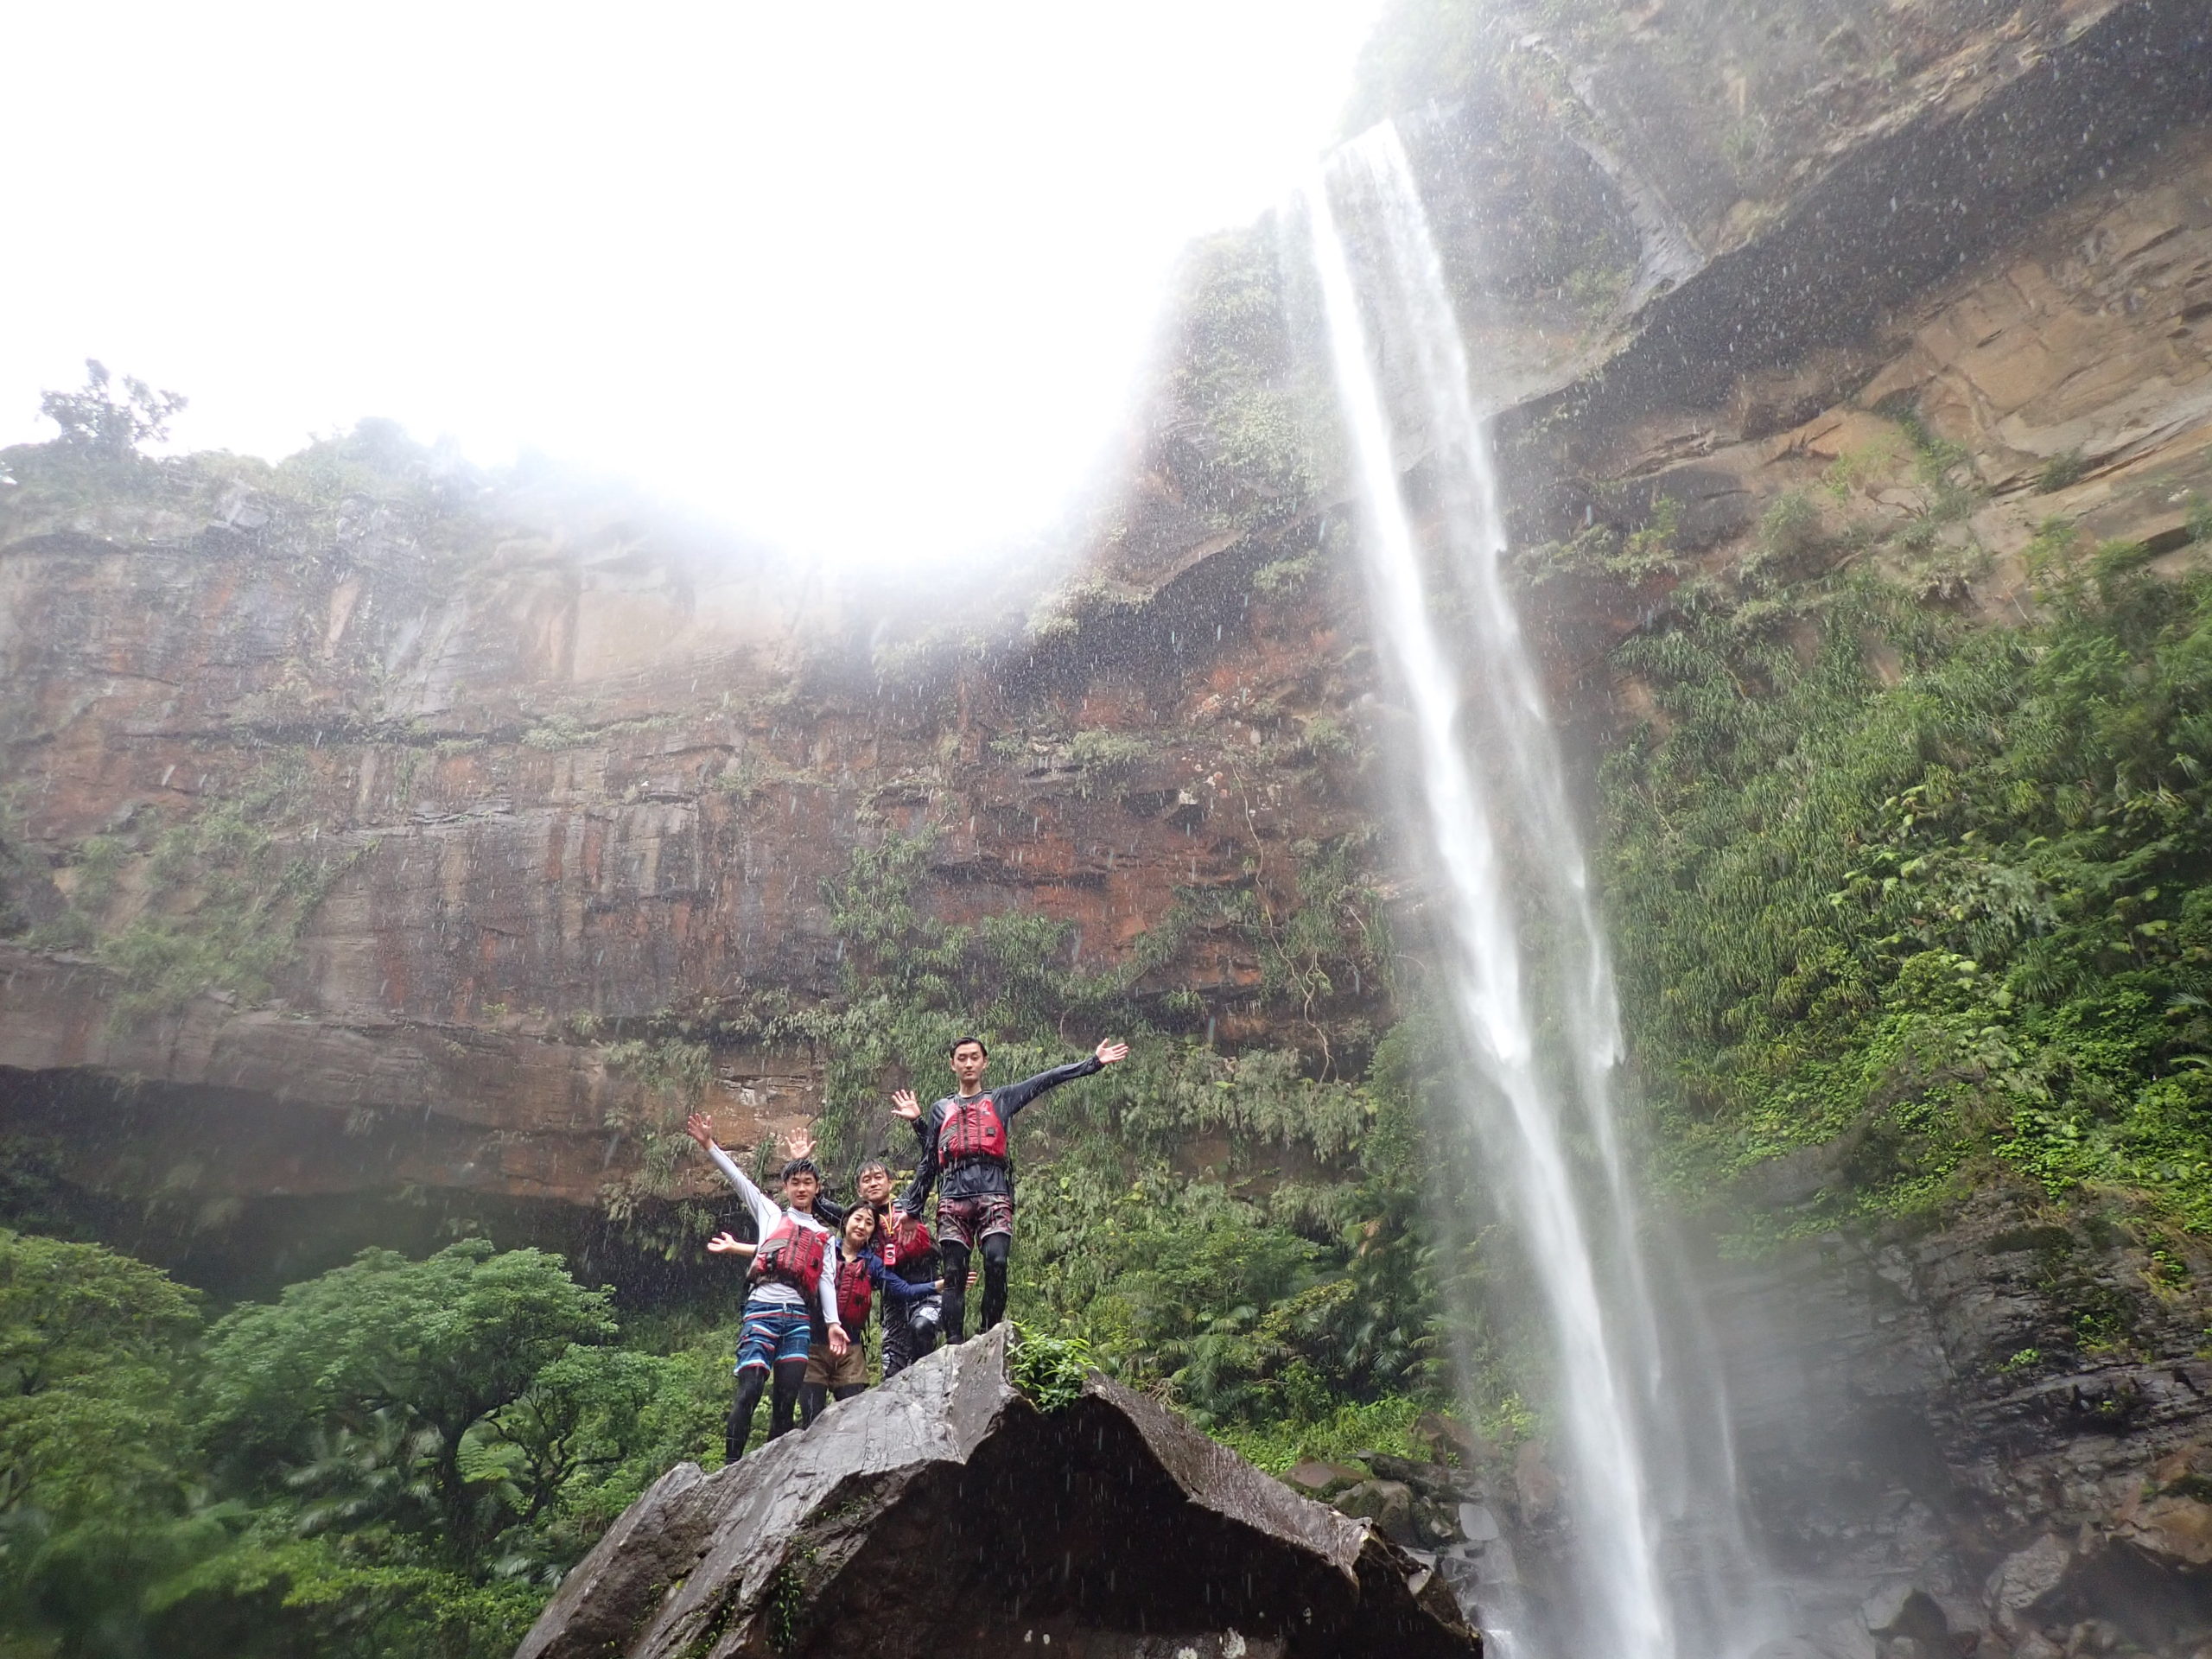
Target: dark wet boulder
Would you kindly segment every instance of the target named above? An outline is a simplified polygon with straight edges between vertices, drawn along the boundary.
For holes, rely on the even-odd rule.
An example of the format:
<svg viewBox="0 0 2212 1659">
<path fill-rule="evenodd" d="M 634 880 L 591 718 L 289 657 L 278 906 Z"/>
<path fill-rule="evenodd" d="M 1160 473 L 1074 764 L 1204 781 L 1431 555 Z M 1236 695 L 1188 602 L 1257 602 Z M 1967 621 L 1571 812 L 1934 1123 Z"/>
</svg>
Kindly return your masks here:
<svg viewBox="0 0 2212 1659">
<path fill-rule="evenodd" d="M 631 1508 L 567 1580 L 518 1649 L 518 1659 L 717 1659 L 741 1655 L 1008 1656 L 1058 1652 L 1077 1659 L 1232 1659 L 1389 1652 L 1396 1659 L 1477 1656 L 1482 1649 L 1443 1585 L 1371 1528 L 1296 1494 L 1145 1398 L 1095 1376 L 1071 1403 L 1043 1412 L 1007 1382 L 1004 1334 L 997 1332 L 918 1363 L 887 1385 L 833 1408 L 816 1424 L 711 1475 L 680 1465 Z"/>
<path fill-rule="evenodd" d="M 1417 1541 L 1414 1521 L 1414 1496 L 1411 1489 L 1401 1482 L 1370 1479 L 1338 1493 L 1332 1501 L 1333 1507 L 1348 1516 L 1371 1521 L 1381 1531 L 1397 1542 L 1409 1545 Z"/>
</svg>

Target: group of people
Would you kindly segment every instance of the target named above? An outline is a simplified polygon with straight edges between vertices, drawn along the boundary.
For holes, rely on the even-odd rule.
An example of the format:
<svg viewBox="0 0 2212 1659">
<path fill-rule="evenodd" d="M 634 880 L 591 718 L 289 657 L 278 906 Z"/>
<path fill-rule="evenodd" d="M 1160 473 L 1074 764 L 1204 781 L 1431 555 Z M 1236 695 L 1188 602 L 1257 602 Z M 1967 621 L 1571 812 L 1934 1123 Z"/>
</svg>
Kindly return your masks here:
<svg viewBox="0 0 2212 1659">
<path fill-rule="evenodd" d="M 709 1117 L 694 1113 L 685 1128 L 750 1207 L 757 1238 L 748 1243 L 725 1230 L 707 1243 L 712 1254 L 750 1256 L 748 1290 L 735 1362 L 736 1391 L 725 1435 L 728 1459 L 741 1459 L 763 1392 L 771 1398 L 770 1440 L 868 1386 L 864 1330 L 878 1296 L 883 1300 L 882 1374 L 887 1380 L 945 1342 L 965 1339 L 967 1290 L 979 1275 L 983 1291 L 977 1329 L 988 1330 L 1004 1317 L 1014 1205 L 1007 1134 L 1014 1116 L 1046 1090 L 1127 1058 L 1127 1044 L 1103 1040 L 1090 1057 L 993 1090 L 983 1087 L 989 1052 L 980 1037 L 961 1036 L 946 1053 L 957 1088 L 925 1110 L 911 1089 L 894 1093 L 891 1110 L 912 1124 L 919 1143 L 918 1166 L 905 1193 L 893 1199 L 893 1176 L 880 1160 L 861 1166 L 850 1207 L 828 1196 L 805 1131 L 789 1137 L 779 1198 L 767 1196 L 714 1139 Z M 938 1193 L 934 1235 L 921 1216 L 932 1188 Z"/>
</svg>

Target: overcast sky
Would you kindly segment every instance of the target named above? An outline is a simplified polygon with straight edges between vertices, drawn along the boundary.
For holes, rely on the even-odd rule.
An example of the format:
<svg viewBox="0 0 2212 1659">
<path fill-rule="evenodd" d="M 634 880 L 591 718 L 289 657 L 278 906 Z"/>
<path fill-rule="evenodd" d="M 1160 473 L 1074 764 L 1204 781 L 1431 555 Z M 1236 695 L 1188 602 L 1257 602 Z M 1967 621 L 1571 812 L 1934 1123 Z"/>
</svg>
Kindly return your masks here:
<svg viewBox="0 0 2212 1659">
<path fill-rule="evenodd" d="M 1120 417 L 1171 259 L 1191 234 L 1248 219 L 1277 198 L 1333 132 L 1375 0 L 1113 0 L 1112 3 L 584 5 L 76 4 L 48 0 L 12 9 L 0 118 L 10 254 L 0 269 L 0 444 L 52 435 L 35 413 L 41 387 L 79 385 L 86 356 L 190 396 L 179 442 L 278 456 L 372 414 L 496 465 L 524 446 L 621 474 L 783 541 L 860 558 L 900 558 L 984 543 L 1050 518 Z"/>
</svg>

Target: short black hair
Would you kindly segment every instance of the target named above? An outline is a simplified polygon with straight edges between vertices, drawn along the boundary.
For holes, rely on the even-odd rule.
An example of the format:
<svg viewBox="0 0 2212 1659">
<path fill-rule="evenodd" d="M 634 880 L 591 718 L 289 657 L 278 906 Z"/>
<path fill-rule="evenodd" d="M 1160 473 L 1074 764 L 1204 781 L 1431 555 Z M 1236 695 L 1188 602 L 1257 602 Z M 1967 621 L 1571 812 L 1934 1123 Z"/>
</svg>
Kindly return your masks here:
<svg viewBox="0 0 2212 1659">
<path fill-rule="evenodd" d="M 796 1175 L 803 1174 L 812 1175 L 818 1182 L 822 1179 L 819 1169 L 810 1159 L 803 1158 L 789 1160 L 782 1169 L 780 1179 L 786 1183 Z"/>
<path fill-rule="evenodd" d="M 891 1173 L 887 1164 L 878 1159 L 871 1159 L 862 1163 L 855 1173 L 856 1178 L 864 1177 L 873 1173 L 880 1172 L 887 1176 Z"/>
<path fill-rule="evenodd" d="M 973 1035 L 962 1035 L 950 1044 L 946 1052 L 949 1059 L 961 1047 L 972 1044 L 982 1051 L 987 1058 L 988 1054 L 988 1047 L 980 1037 Z"/>
</svg>

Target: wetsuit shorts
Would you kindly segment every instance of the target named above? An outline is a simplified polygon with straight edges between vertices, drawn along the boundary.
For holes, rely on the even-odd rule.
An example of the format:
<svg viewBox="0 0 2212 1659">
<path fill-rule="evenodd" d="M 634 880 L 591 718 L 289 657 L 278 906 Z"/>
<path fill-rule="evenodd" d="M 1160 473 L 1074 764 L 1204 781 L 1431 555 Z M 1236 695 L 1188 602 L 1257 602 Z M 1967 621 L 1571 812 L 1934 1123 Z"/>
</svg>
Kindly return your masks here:
<svg viewBox="0 0 2212 1659">
<path fill-rule="evenodd" d="M 1009 1195 L 1000 1193 L 959 1198 L 940 1198 L 937 1218 L 937 1238 L 941 1245 L 957 1245 L 973 1250 L 985 1238 L 994 1235 L 1011 1235 L 1013 1229 L 1013 1201 Z"/>
<path fill-rule="evenodd" d="M 834 1357 L 826 1343 L 813 1344 L 809 1352 L 804 1382 L 835 1389 L 868 1386 L 867 1356 L 863 1344 L 855 1340 L 842 1358 Z"/>
<path fill-rule="evenodd" d="M 739 1372 L 755 1367 L 765 1369 L 788 1360 L 804 1360 L 809 1357 L 812 1327 L 807 1310 L 801 1306 L 768 1304 L 746 1307 L 734 1370 Z"/>
</svg>

